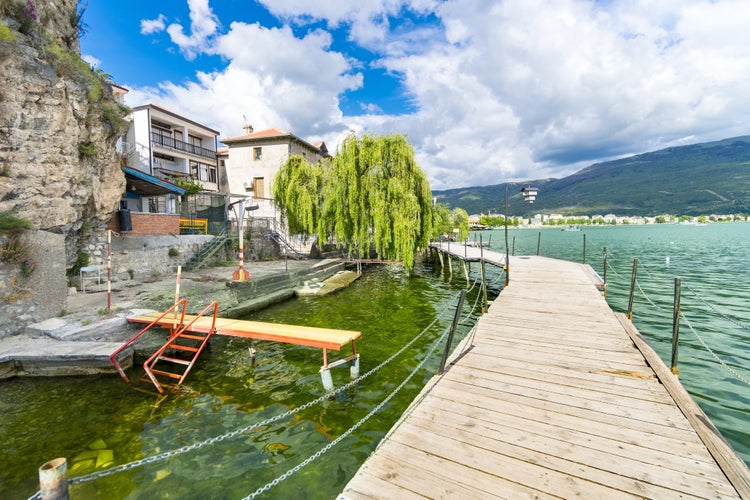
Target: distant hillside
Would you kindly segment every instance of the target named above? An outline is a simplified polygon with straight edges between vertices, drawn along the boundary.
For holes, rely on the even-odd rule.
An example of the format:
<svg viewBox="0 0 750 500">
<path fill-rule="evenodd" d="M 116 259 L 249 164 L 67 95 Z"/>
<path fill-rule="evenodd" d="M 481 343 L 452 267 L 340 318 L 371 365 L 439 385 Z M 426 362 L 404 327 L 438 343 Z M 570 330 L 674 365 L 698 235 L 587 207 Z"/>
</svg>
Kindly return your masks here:
<svg viewBox="0 0 750 500">
<path fill-rule="evenodd" d="M 594 164 L 562 179 L 532 180 L 531 184 L 541 190 L 534 205 L 524 205 L 520 191 L 525 183 L 509 183 L 509 215 L 530 215 L 539 212 L 587 215 L 614 213 L 620 215 L 657 215 L 667 213 L 681 215 L 690 215 L 736 213 L 750 213 L 750 135 L 719 141 L 665 149 L 607 162 Z M 491 186 L 463 188 L 432 192 L 438 201 L 464 209 L 470 214 L 493 212 L 503 213 L 505 183 Z"/>
</svg>

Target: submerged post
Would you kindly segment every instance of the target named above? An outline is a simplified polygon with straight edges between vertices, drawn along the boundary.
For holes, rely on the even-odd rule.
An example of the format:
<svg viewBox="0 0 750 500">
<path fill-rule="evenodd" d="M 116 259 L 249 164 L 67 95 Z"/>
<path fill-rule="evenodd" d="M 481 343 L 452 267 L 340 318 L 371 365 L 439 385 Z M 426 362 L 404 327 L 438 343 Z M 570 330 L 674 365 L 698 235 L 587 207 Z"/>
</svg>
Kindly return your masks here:
<svg viewBox="0 0 750 500">
<path fill-rule="evenodd" d="M 634 294 L 634 290 L 636 282 L 637 273 L 638 259 L 636 258 L 633 262 L 633 266 L 632 270 L 630 291 L 628 304 L 627 315 L 628 319 L 632 321 L 633 305 Z"/>
<path fill-rule="evenodd" d="M 445 367 L 452 343 L 454 334 L 457 327 L 466 294 L 466 290 L 462 290 L 458 301 L 452 324 L 449 331 L 440 365 L 438 370 L 438 374 L 442 374 Z"/>
<path fill-rule="evenodd" d="M 540 254 L 541 236 L 541 230 L 538 234 L 538 238 L 536 255 L 539 256 Z"/>
<path fill-rule="evenodd" d="M 673 314 L 672 337 L 671 368 L 672 373 L 679 377 L 678 358 L 679 330 L 680 303 L 681 289 L 681 278 L 675 278 L 674 285 L 674 299 Z"/>
<path fill-rule="evenodd" d="M 512 241 L 512 255 L 515 255 L 515 236 L 513 236 Z"/>
<path fill-rule="evenodd" d="M 67 471 L 67 463 L 66 458 L 57 458 L 43 464 L 39 469 L 40 497 L 43 500 L 68 500 L 69 497 Z"/>
</svg>

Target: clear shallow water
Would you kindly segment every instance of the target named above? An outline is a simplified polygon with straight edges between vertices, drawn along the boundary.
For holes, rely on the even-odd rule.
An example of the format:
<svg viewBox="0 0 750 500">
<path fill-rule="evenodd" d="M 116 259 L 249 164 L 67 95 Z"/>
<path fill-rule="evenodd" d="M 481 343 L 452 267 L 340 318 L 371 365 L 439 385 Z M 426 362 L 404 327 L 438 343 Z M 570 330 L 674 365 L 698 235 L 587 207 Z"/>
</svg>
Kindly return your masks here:
<svg viewBox="0 0 750 500">
<path fill-rule="evenodd" d="M 67 457 L 70 478 L 196 443 L 262 422 L 325 395 L 318 372 L 322 361 L 321 350 L 256 341 L 258 353 L 253 365 L 247 340 L 215 336 L 185 383 L 191 391 L 156 404 L 155 398 L 126 389 L 119 377 L 97 377 L 46 379 L 15 379 L 0 383 L 0 437 L 4 444 L 0 474 L 0 498 L 26 498 L 38 489 L 37 470 L 42 463 L 59 456 Z M 358 330 L 364 333 L 357 350 L 361 353 L 361 375 L 376 367 L 429 325 L 440 312 L 445 312 L 435 326 L 403 354 L 359 384 L 298 413 L 228 439 L 127 471 L 72 486 L 70 494 L 83 498 L 242 498 L 304 461 L 362 419 L 408 376 L 451 322 L 458 291 L 468 286 L 462 272 L 449 275 L 431 267 L 417 268 L 411 280 L 399 269 L 384 267 L 369 271 L 347 289 L 327 297 L 296 299 L 251 315 L 254 320 Z M 353 433 L 316 460 L 263 495 L 267 498 L 334 498 L 437 368 L 440 349 L 391 401 Z M 468 312 L 476 302 L 479 286 L 468 293 L 463 324 L 457 338 L 463 337 L 477 316 Z M 347 367 L 332 370 L 338 387 L 350 381 Z"/>
<path fill-rule="evenodd" d="M 128 390 L 117 376 L 51 379 L 16 379 L 0 383 L 0 440 L 0 498 L 26 498 L 38 489 L 37 467 L 58 455 L 67 457 L 71 478 L 178 448 L 262 422 L 324 395 L 318 371 L 322 361 L 321 350 L 269 343 L 256 343 L 259 353 L 253 366 L 245 340 L 216 336 L 185 383 L 192 391 L 156 404 L 154 398 Z M 362 330 L 365 338 L 357 345 L 362 355 L 361 374 L 376 367 L 426 327 L 442 311 L 446 311 L 435 328 L 400 357 L 357 385 L 304 411 L 200 449 L 71 487 L 74 498 L 243 498 L 313 455 L 364 417 L 400 384 L 422 359 L 451 320 L 456 293 L 467 285 L 458 265 L 451 276 L 438 269 L 421 266 L 410 280 L 401 271 L 386 267 L 370 271 L 347 289 L 327 297 L 292 300 L 250 316 L 256 320 Z M 655 306 L 637 293 L 633 321 L 662 357 L 669 363 L 674 276 L 683 278 L 682 311 L 706 343 L 744 379 L 750 378 L 749 318 L 750 284 L 750 224 L 715 224 L 703 227 L 663 225 L 584 228 L 583 232 L 542 231 L 541 255 L 581 261 L 583 234 L 587 241 L 587 260 L 602 276 L 602 247 L 609 248 L 608 300 L 615 310 L 626 310 L 633 258 L 640 259 L 639 283 Z M 384 408 L 324 455 L 265 493 L 262 498 L 334 498 L 434 372 L 439 359 L 439 351 Z M 750 388 L 714 360 L 683 321 L 681 327 L 680 380 L 745 460 L 750 462 Z M 511 230 L 516 255 L 536 253 L 539 230 Z M 492 249 L 504 251 L 503 231 L 482 232 L 484 238 L 492 234 Z M 348 381 L 348 369 L 334 369 L 334 380 L 339 387 Z M 468 294 L 465 310 L 474 305 L 478 288 Z M 501 275 L 488 265 L 489 281 L 497 283 Z M 717 315 L 702 300 L 732 320 Z M 463 325 L 459 337 L 469 329 Z"/>
<path fill-rule="evenodd" d="M 627 311 L 633 260 L 638 259 L 638 285 L 634 299 L 633 322 L 668 366 L 671 360 L 672 313 L 675 277 L 682 279 L 681 312 L 687 320 L 681 319 L 678 362 L 681 382 L 746 463 L 750 463 L 750 307 L 750 223 L 718 223 L 705 226 L 669 224 L 665 225 L 585 227 L 579 232 L 568 232 L 557 229 L 541 229 L 540 255 L 582 262 L 584 234 L 586 239 L 586 261 L 603 277 L 603 247 L 608 250 L 607 301 L 615 311 Z M 509 244 L 512 248 L 515 235 L 515 255 L 536 254 L 540 231 L 528 229 L 509 230 Z M 492 250 L 505 252 L 504 231 L 488 231 L 481 235 L 486 240 L 491 235 Z M 697 336 L 730 368 L 725 368 L 701 343 Z"/>
</svg>

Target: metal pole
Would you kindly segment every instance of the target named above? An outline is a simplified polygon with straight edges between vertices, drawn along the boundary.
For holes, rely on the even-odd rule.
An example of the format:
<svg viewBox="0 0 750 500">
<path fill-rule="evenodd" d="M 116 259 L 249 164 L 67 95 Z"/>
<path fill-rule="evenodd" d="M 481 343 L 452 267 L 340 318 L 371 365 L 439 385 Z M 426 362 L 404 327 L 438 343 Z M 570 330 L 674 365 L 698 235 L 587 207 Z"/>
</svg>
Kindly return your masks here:
<svg viewBox="0 0 750 500">
<path fill-rule="evenodd" d="M 632 321 L 634 292 L 636 281 L 637 273 L 638 259 L 636 258 L 633 262 L 633 266 L 632 270 L 630 291 L 628 304 L 627 315 L 628 319 Z"/>
<path fill-rule="evenodd" d="M 466 290 L 462 290 L 458 302 L 451 327 L 449 331 L 448 336 L 438 371 L 438 374 L 442 374 L 445 368 L 445 367 L 452 343 L 454 334 L 459 320 L 463 304 L 466 294 Z"/>
<path fill-rule="evenodd" d="M 681 287 L 681 278 L 675 278 L 674 285 L 674 299 L 673 314 L 672 337 L 671 368 L 672 373 L 679 377 L 678 358 L 679 328 L 680 305 Z"/>
<path fill-rule="evenodd" d="M 606 298 L 607 282 L 607 250 L 606 245 L 603 250 L 603 271 L 604 291 L 604 295 Z"/>
<path fill-rule="evenodd" d="M 482 277 L 482 291 L 483 297 L 482 310 L 482 314 L 485 314 L 487 311 L 487 286 L 486 279 L 485 264 L 483 256 L 482 238 L 480 234 L 480 262 Z"/>
<path fill-rule="evenodd" d="M 111 314 L 111 280 L 112 276 L 111 269 L 111 241 L 112 231 L 107 229 L 107 312 Z"/>
<path fill-rule="evenodd" d="M 536 255 L 539 256 L 540 254 L 541 235 L 541 230 L 538 234 L 538 238 L 537 249 Z"/>
<path fill-rule="evenodd" d="M 505 214 L 504 218 L 505 236 L 506 257 L 505 268 L 506 274 L 505 276 L 504 287 L 507 287 L 509 280 L 510 267 L 509 262 L 509 256 L 508 233 L 508 207 L 509 187 L 506 181 L 505 188 Z"/>
<path fill-rule="evenodd" d="M 584 232 L 583 237 L 583 264 L 587 263 L 586 262 L 586 235 Z"/>
</svg>

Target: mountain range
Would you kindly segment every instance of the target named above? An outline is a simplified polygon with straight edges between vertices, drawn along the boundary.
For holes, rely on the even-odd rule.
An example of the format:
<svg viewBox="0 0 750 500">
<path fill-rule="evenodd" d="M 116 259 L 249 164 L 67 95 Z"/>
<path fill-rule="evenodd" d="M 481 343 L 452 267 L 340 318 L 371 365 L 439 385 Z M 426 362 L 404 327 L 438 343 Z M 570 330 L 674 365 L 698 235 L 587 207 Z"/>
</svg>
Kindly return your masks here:
<svg viewBox="0 0 750 500">
<path fill-rule="evenodd" d="M 564 215 L 586 215 L 605 214 L 654 216 L 663 214 L 684 215 L 697 215 L 750 213 L 750 135 L 716 141 L 669 148 L 591 165 L 567 177 L 535 180 L 522 183 L 509 183 L 509 216 L 528 216 L 538 213 L 560 213 Z M 449 204 L 451 208 L 461 207 L 470 214 L 504 213 L 505 187 L 506 183 L 489 186 L 460 188 L 433 192 L 438 202 Z M 535 204 L 524 204 L 520 189 L 528 184 L 540 189 Z"/>
</svg>

